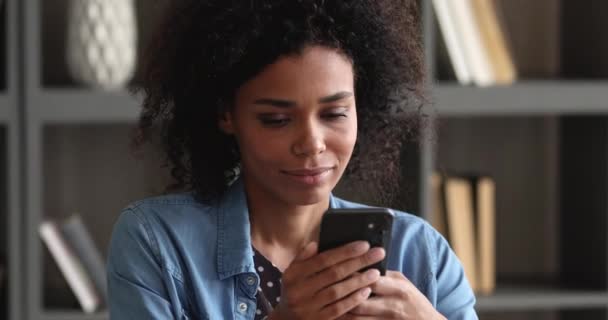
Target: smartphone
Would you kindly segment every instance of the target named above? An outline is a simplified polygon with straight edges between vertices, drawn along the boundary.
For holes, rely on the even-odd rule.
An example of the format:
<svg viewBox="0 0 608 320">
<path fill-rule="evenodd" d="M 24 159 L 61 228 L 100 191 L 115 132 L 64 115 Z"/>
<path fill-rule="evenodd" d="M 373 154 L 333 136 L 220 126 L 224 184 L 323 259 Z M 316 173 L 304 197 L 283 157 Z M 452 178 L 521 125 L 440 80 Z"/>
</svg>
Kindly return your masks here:
<svg viewBox="0 0 608 320">
<path fill-rule="evenodd" d="M 368 241 L 371 247 L 383 247 L 388 257 L 391 238 L 392 226 L 394 214 L 390 210 L 383 208 L 354 208 L 352 209 L 329 209 L 323 216 L 320 229 L 319 252 L 335 248 L 351 242 L 361 240 Z M 386 258 L 381 261 L 373 265 L 365 267 L 360 271 L 364 271 L 373 268 L 378 269 L 382 275 L 386 275 Z"/>
</svg>

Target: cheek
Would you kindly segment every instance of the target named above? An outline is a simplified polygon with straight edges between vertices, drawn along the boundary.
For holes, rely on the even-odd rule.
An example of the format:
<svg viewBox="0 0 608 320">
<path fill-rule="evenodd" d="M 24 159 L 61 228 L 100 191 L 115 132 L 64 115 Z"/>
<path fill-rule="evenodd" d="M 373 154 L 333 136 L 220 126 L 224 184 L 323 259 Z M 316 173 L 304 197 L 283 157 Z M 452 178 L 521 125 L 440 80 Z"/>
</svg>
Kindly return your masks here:
<svg viewBox="0 0 608 320">
<path fill-rule="evenodd" d="M 348 132 L 344 134 L 346 135 L 345 136 L 343 144 L 346 149 L 347 147 L 351 154 L 352 152 L 357 140 L 358 127 L 357 122 L 357 117 L 355 116 L 353 120 L 350 123 L 350 127 L 349 125 Z"/>
<path fill-rule="evenodd" d="M 355 121 L 354 123 L 332 136 L 331 143 L 332 149 L 342 158 L 349 158 L 351 155 L 357 140 L 357 126 Z"/>
<path fill-rule="evenodd" d="M 357 140 L 357 132 L 355 128 L 343 141 L 343 147 L 345 152 L 348 152 L 349 156 L 352 154 L 355 145 Z"/>
<path fill-rule="evenodd" d="M 256 164 L 257 165 L 266 165 L 271 166 L 282 158 L 282 156 L 285 152 L 285 138 L 279 139 L 275 137 L 262 134 L 259 132 L 256 133 L 242 135 L 238 138 L 242 161 L 250 165 Z"/>
</svg>

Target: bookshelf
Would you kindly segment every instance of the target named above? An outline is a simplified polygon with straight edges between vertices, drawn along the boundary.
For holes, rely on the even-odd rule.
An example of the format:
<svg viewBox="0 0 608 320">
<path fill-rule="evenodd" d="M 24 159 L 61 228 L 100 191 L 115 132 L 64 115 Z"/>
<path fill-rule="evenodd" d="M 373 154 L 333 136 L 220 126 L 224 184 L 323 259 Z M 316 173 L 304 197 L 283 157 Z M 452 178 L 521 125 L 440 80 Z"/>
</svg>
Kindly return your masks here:
<svg viewBox="0 0 608 320">
<path fill-rule="evenodd" d="M 26 219 L 24 229 L 27 245 L 25 259 L 28 263 L 25 272 L 28 278 L 26 292 L 28 304 L 22 319 L 107 319 L 108 315 L 104 308 L 93 314 L 83 314 L 76 299 L 38 235 L 38 226 L 43 219 L 62 219 L 74 213 L 80 214 L 97 247 L 105 254 L 113 224 L 123 207 L 135 199 L 159 193 L 163 176 L 158 174 L 159 157 L 148 153 L 139 158 L 131 153 L 128 137 L 137 117 L 139 100 L 124 90 L 106 92 L 85 87 L 76 83 L 69 75 L 65 56 L 68 0 L 55 1 L 25 0 L 22 6 L 24 21 L 23 26 L 26 67 L 24 80 L 24 128 L 26 139 Z M 158 3 L 140 0 L 134 2 L 137 10 L 138 54 L 145 45 Z"/>
<path fill-rule="evenodd" d="M 431 99 L 434 106 L 436 142 L 428 142 L 427 168 L 451 172 L 476 172 L 493 176 L 497 186 L 496 246 L 497 290 L 491 295 L 478 297 L 477 307 L 481 319 L 607 319 L 608 289 L 606 283 L 606 207 L 604 201 L 606 189 L 605 148 L 606 117 L 608 110 L 605 94 L 608 90 L 608 74 L 601 58 L 607 55 L 604 43 L 589 45 L 601 53 L 577 54 L 581 47 L 582 43 L 575 35 L 582 30 L 604 30 L 600 26 L 605 11 L 597 12 L 605 4 L 599 1 L 544 0 L 531 2 L 498 0 L 507 30 L 511 32 L 510 39 L 519 74 L 518 80 L 513 85 L 484 87 L 463 86 L 447 73 L 438 42 L 442 41 L 430 1 L 424 3 L 424 31 L 431 86 Z M 433 205 L 428 193 L 425 198 L 427 209 Z M 584 41 L 590 41 L 591 36 L 584 35 Z M 597 70 L 590 68 L 597 60 Z M 530 40 L 529 34 L 537 35 Z"/>
<path fill-rule="evenodd" d="M 538 0 L 522 19 L 542 11 L 556 14 L 567 8 L 569 15 L 547 17 L 533 34 L 547 41 L 534 49 L 551 56 L 544 65 L 526 64 L 519 81 L 509 86 L 481 88 L 461 85 L 440 71 L 438 43 L 440 39 L 430 0 L 421 0 L 422 16 L 431 105 L 425 106 L 433 125 L 422 131 L 423 141 L 418 145 L 407 145 L 404 155 L 407 178 L 415 183 L 410 189 L 408 210 L 429 219 L 432 206 L 428 177 L 433 170 L 444 168 L 455 171 L 481 171 L 495 176 L 497 184 L 497 263 L 498 285 L 495 294 L 479 297 L 477 307 L 482 319 L 507 320 L 606 319 L 608 307 L 606 205 L 602 200 L 607 190 L 606 161 L 608 103 L 605 98 L 608 87 L 608 72 L 601 68 L 595 73 L 583 68 L 577 75 L 576 61 L 595 58 L 591 56 L 577 56 L 571 51 L 582 28 L 595 26 L 592 18 L 606 11 L 590 10 L 589 6 L 602 5 L 601 0 L 578 2 L 574 0 Z M 7 302 L 8 314 L 0 316 L 11 320 L 108 319 L 107 311 L 85 316 L 40 239 L 36 230 L 43 218 L 60 219 L 74 212 L 80 212 L 97 245 L 105 253 L 111 228 L 122 207 L 132 201 L 160 191 L 166 176 L 157 170 L 159 154 L 137 158 L 130 155 L 127 137 L 137 116 L 139 100 L 124 91 L 103 92 L 79 86 L 69 77 L 65 60 L 65 32 L 68 0 L 5 0 L 6 7 L 0 17 L 0 164 L 0 235 L 8 235 L 0 241 L 0 254 L 8 255 L 10 280 Z M 136 0 L 140 52 L 156 17 L 156 1 Z M 513 18 L 508 12 L 530 1 L 499 0 L 502 5 L 511 4 L 505 11 L 508 28 L 533 28 Z M 518 56 L 525 57 L 522 46 L 531 41 L 522 38 L 520 29 L 513 29 Z M 594 11 L 587 24 L 577 25 L 574 19 Z M 581 187 L 581 179 L 594 180 L 587 188 Z M 595 267 L 582 271 L 578 261 Z M 594 52 L 605 52 L 600 43 Z M 590 278 L 579 278 L 588 270 Z M 561 29 L 554 28 L 561 18 Z"/>
</svg>

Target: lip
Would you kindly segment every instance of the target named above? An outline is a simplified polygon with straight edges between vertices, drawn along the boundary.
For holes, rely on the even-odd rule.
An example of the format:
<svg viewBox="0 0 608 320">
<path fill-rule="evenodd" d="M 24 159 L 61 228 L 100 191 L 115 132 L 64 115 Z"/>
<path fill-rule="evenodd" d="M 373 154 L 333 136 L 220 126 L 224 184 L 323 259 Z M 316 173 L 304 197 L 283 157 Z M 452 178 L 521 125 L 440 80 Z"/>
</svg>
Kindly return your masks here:
<svg viewBox="0 0 608 320">
<path fill-rule="evenodd" d="M 296 176 L 311 176 L 318 175 L 322 173 L 333 169 L 333 167 L 332 167 L 326 166 L 328 167 L 323 167 L 307 168 L 303 169 L 287 170 L 283 170 L 283 173 Z"/>
<path fill-rule="evenodd" d="M 335 167 L 316 167 L 314 168 L 310 168 L 290 170 L 282 170 L 281 172 L 294 181 L 306 185 L 318 185 L 322 183 L 328 177 Z"/>
</svg>

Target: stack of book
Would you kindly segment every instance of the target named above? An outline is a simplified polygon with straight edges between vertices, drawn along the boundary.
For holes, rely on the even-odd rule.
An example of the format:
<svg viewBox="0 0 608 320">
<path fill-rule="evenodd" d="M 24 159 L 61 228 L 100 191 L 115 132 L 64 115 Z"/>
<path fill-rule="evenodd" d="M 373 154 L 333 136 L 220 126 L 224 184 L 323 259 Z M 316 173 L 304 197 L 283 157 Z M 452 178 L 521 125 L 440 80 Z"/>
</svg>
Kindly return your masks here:
<svg viewBox="0 0 608 320">
<path fill-rule="evenodd" d="M 98 311 L 105 305 L 107 294 L 105 264 L 101 254 L 94 244 L 79 215 L 74 215 L 61 223 L 50 220 L 44 221 L 39 228 L 39 234 L 81 306 L 86 313 L 92 313 Z"/>
<path fill-rule="evenodd" d="M 503 25 L 500 20 L 494 0 L 432 0 L 433 6 L 453 70 L 460 84 L 474 84 L 480 86 L 505 85 L 512 84 L 517 76 L 516 70 Z"/>
<path fill-rule="evenodd" d="M 467 279 L 476 293 L 487 295 L 492 293 L 496 288 L 495 261 L 495 183 L 491 177 L 475 175 L 441 175 L 436 173 L 431 176 L 431 185 L 434 197 L 431 224 L 447 239 L 463 266 Z"/>
</svg>

